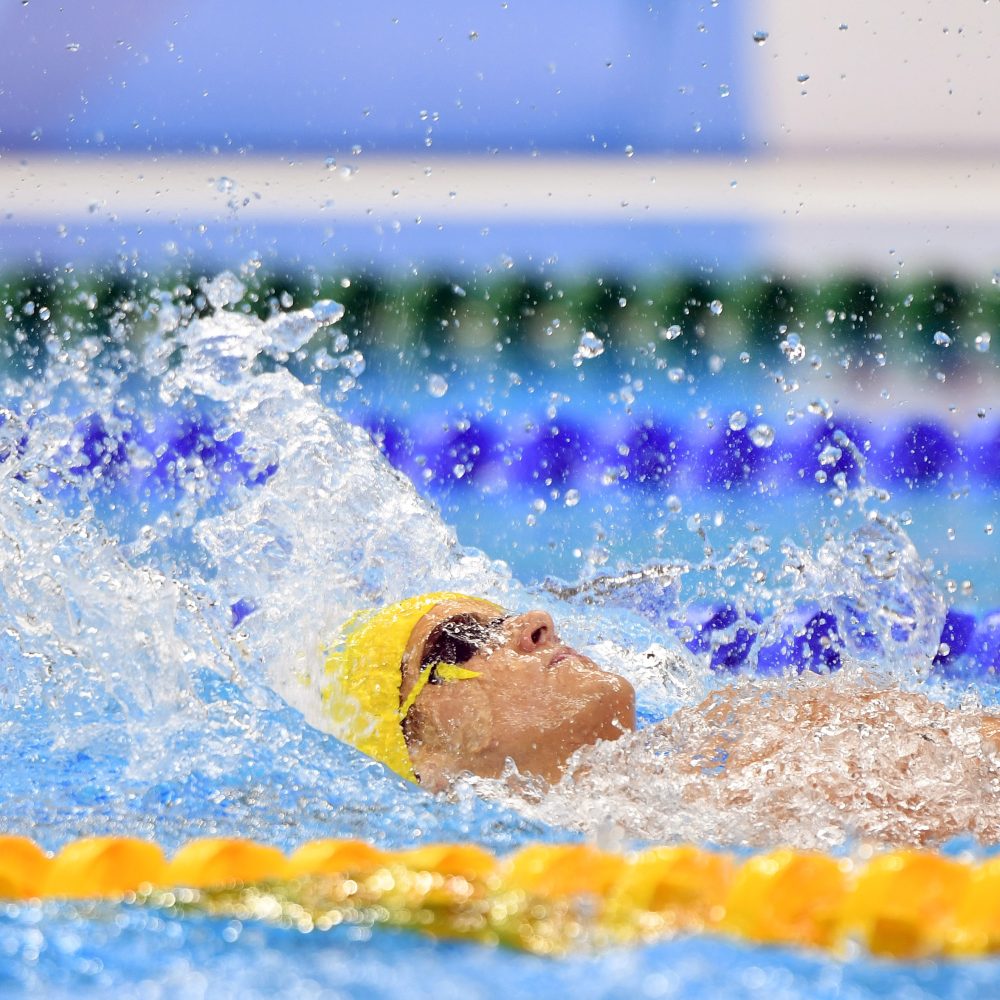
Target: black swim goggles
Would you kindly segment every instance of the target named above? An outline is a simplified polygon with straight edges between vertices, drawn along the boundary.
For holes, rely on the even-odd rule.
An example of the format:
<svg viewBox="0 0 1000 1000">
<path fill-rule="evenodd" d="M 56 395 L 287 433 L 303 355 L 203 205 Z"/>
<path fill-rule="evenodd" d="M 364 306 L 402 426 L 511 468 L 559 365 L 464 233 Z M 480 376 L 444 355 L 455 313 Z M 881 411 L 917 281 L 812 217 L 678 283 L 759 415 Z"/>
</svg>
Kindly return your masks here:
<svg viewBox="0 0 1000 1000">
<path fill-rule="evenodd" d="M 479 672 L 466 669 L 461 666 L 484 649 L 494 648 L 503 642 L 502 624 L 511 616 L 497 617 L 485 620 L 471 613 L 460 613 L 445 619 L 434 626 L 424 643 L 420 663 L 420 675 L 400 709 L 401 718 L 405 718 L 416 699 L 426 685 L 458 680 L 472 679 L 479 676 Z"/>
</svg>

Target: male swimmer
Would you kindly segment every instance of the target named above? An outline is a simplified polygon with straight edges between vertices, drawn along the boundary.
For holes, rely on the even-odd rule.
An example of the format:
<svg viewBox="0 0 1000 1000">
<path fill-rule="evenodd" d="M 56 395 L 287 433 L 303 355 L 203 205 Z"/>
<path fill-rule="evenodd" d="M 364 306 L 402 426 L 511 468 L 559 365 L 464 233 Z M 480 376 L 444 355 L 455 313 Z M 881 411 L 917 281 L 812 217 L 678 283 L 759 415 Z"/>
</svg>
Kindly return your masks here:
<svg viewBox="0 0 1000 1000">
<path fill-rule="evenodd" d="M 619 739 L 635 729 L 635 693 L 626 679 L 605 670 L 561 641 L 550 616 L 542 610 L 513 615 L 485 600 L 450 593 L 422 595 L 355 618 L 345 626 L 340 647 L 328 657 L 326 696 L 337 736 L 432 791 L 439 791 L 463 773 L 496 779 L 512 761 L 519 771 L 555 784 L 563 777 L 570 757 L 584 747 Z M 969 718 L 921 695 L 854 686 L 835 690 L 814 684 L 765 689 L 765 695 L 727 689 L 713 693 L 699 706 L 680 710 L 654 730 L 692 770 L 711 779 L 758 768 L 766 783 L 796 749 L 814 752 L 826 739 L 831 760 L 843 754 L 823 795 L 830 802 L 889 794 L 896 813 L 918 815 L 919 839 L 939 839 L 970 828 L 974 821 L 933 816 L 934 802 L 908 797 L 909 778 L 920 785 L 922 773 L 940 766 L 933 754 L 946 744 L 956 759 L 971 803 L 996 800 L 999 718 L 978 714 L 968 739 Z M 864 746 L 879 747 L 880 734 L 888 733 L 905 752 L 867 755 Z M 854 764 L 844 729 L 859 736 L 864 762 Z"/>
</svg>

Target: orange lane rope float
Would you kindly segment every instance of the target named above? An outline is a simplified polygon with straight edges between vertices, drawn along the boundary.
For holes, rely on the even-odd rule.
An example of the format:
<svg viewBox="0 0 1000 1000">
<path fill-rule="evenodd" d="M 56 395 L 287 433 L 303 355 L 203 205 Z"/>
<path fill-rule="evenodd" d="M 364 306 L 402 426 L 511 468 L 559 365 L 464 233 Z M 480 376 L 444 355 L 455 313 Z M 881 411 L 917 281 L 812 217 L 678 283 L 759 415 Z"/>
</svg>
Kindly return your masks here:
<svg viewBox="0 0 1000 1000">
<path fill-rule="evenodd" d="M 845 954 L 855 941 L 876 955 L 895 958 L 972 957 L 1000 953 L 1000 857 L 976 864 L 922 851 L 895 851 L 860 862 L 804 851 L 780 850 L 743 861 L 692 846 L 661 847 L 630 854 L 608 853 L 586 845 L 533 844 L 503 859 L 470 844 L 438 844 L 390 853 L 358 840 L 310 841 L 288 856 L 274 847 L 247 840 L 214 838 L 189 841 L 169 859 L 156 844 L 132 838 L 100 837 L 72 841 L 51 857 L 28 838 L 0 835 L 0 898 L 11 900 L 52 899 L 111 899 L 193 913 L 273 921 L 305 930 L 357 924 L 413 928 L 432 935 L 502 944 L 539 954 L 561 954 L 573 949 L 654 941 L 677 933 L 710 932 L 733 935 L 755 943 L 822 948 Z"/>
</svg>

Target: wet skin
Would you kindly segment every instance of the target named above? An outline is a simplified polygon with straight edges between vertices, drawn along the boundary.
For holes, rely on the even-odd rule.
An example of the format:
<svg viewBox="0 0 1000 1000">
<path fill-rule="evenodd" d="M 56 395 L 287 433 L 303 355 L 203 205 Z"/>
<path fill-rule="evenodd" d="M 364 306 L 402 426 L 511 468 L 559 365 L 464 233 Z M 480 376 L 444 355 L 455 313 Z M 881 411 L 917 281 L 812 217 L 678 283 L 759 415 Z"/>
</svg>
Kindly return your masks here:
<svg viewBox="0 0 1000 1000">
<path fill-rule="evenodd" d="M 484 777 L 498 777 L 511 759 L 521 772 L 558 782 L 568 758 L 579 748 L 604 740 L 614 740 L 635 728 L 635 693 L 626 679 L 607 671 L 560 640 L 551 617 L 544 611 L 531 611 L 503 619 L 486 645 L 460 665 L 481 675 L 472 679 L 428 684 L 420 691 L 403 725 L 416 773 L 422 785 L 433 790 L 441 789 L 455 776 L 466 771 Z M 418 679 L 425 644 L 436 626 L 455 615 L 470 614 L 484 620 L 492 616 L 478 601 L 456 600 L 439 603 L 419 621 L 412 633 L 403 658 L 402 704 Z"/>
</svg>

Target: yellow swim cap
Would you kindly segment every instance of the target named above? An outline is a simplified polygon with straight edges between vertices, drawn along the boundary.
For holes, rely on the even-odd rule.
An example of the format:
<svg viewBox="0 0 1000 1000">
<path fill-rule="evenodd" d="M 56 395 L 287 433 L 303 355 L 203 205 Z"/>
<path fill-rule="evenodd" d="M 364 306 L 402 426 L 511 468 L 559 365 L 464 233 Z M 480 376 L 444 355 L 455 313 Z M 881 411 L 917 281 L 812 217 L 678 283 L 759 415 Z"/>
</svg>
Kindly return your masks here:
<svg viewBox="0 0 1000 1000">
<path fill-rule="evenodd" d="M 323 698 L 332 718 L 334 735 L 382 763 L 410 781 L 417 780 L 401 725 L 403 717 L 400 704 L 403 656 L 412 631 L 421 618 L 436 605 L 449 600 L 473 600 L 492 611 L 501 610 L 490 602 L 458 593 L 440 592 L 411 597 L 381 609 L 358 612 L 345 623 L 335 649 L 328 656 L 325 667 L 328 683 L 323 692 Z"/>
</svg>

